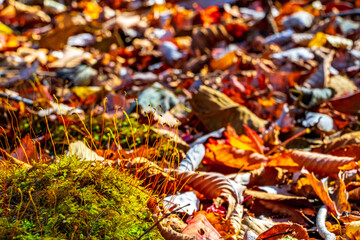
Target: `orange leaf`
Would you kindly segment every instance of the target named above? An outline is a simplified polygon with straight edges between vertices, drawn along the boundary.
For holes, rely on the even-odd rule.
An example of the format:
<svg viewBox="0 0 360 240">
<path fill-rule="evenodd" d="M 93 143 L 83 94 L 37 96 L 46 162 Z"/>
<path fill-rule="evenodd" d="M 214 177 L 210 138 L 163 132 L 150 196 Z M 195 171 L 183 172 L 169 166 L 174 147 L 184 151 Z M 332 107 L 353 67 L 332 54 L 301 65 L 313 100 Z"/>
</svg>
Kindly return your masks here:
<svg viewBox="0 0 360 240">
<path fill-rule="evenodd" d="M 226 132 L 224 132 L 225 137 L 229 140 L 230 145 L 236 148 L 243 150 L 247 150 L 252 151 L 258 153 L 262 153 L 262 146 L 259 150 L 259 147 L 256 142 L 248 136 L 244 135 L 242 135 L 238 136 L 234 130 L 229 125 L 228 128 Z M 251 136 L 255 139 L 257 137 Z M 248 132 L 248 129 L 247 131 L 245 127 L 245 131 Z M 260 150 L 261 148 L 261 152 Z"/>
<path fill-rule="evenodd" d="M 96 3 L 92 2 L 88 2 L 83 12 L 85 16 L 86 15 L 90 17 L 90 18 L 94 20 L 99 18 L 99 14 L 102 12 L 102 8 Z"/>
<path fill-rule="evenodd" d="M 352 169 L 356 167 L 357 165 L 354 160 L 354 158 L 344 157 L 330 156 L 332 155 L 311 152 L 307 152 L 298 150 L 290 151 L 290 155 L 293 160 L 301 166 L 304 166 L 308 171 L 313 172 L 328 174 L 334 174 L 339 172 L 341 167 L 344 167 Z"/>
<path fill-rule="evenodd" d="M 257 153 L 247 150 L 243 150 L 237 149 L 229 145 L 224 145 L 212 144 L 210 143 L 206 145 L 210 150 L 212 152 L 206 153 L 204 161 L 206 163 L 220 164 L 231 167 L 244 170 L 251 170 L 256 169 L 262 166 L 267 161 L 266 157 Z"/>
<path fill-rule="evenodd" d="M 292 159 L 289 153 L 290 152 L 285 151 L 280 153 L 275 153 L 275 154 L 269 157 L 269 161 L 267 165 L 267 167 L 278 167 L 286 169 L 294 172 L 300 170 L 302 167 Z"/>
<path fill-rule="evenodd" d="M 333 200 L 330 197 L 328 192 L 325 188 L 324 184 L 315 177 L 313 173 L 311 174 L 306 173 L 305 175 L 313 189 L 322 202 L 327 206 L 328 210 L 334 214 L 336 216 L 338 216 L 339 215 L 335 204 Z"/>
<path fill-rule="evenodd" d="M 201 20 L 203 21 L 204 25 L 204 26 L 208 26 L 212 24 L 215 24 L 220 22 L 221 14 L 219 11 L 219 7 L 215 6 L 211 6 L 205 9 L 206 10 L 201 11 Z"/>
<path fill-rule="evenodd" d="M 262 149 L 263 144 L 264 144 L 262 139 L 257 135 L 257 133 L 246 125 L 245 124 L 243 125 L 246 132 L 246 135 L 252 140 L 256 147 L 258 151 L 256 152 L 263 154 L 263 147 Z"/>
</svg>

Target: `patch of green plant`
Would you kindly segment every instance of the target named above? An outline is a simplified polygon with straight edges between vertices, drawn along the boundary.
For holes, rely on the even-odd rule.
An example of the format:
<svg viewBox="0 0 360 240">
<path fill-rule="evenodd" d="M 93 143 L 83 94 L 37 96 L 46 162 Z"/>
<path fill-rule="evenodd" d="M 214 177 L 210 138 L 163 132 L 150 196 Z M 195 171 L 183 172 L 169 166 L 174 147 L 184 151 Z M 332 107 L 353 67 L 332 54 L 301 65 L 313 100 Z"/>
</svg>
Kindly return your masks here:
<svg viewBox="0 0 360 240">
<path fill-rule="evenodd" d="M 63 157 L 60 161 L 49 165 L 41 164 L 34 165 L 30 170 L 25 170 L 12 165 L 3 167 L 0 173 L 0 190 L 1 194 L 0 201 L 0 239 L 49 239 L 135 239 L 153 224 L 150 213 L 146 206 L 146 201 L 149 197 L 145 189 L 141 187 L 141 183 L 125 172 L 111 167 L 107 167 L 87 161 L 81 161 L 73 157 Z M 156 228 L 142 238 L 144 239 L 163 239 Z"/>
<path fill-rule="evenodd" d="M 293 237 L 289 235 L 287 235 L 283 237 L 279 240 L 298 240 L 298 239 Z"/>
</svg>

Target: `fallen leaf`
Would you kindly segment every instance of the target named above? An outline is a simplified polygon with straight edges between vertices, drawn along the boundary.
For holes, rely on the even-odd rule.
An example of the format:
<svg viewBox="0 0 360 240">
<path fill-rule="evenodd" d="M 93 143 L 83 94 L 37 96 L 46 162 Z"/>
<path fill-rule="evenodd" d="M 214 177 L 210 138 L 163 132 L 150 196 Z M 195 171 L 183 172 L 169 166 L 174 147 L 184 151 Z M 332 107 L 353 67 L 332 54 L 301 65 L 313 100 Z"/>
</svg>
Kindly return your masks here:
<svg viewBox="0 0 360 240">
<path fill-rule="evenodd" d="M 345 233 L 348 238 L 354 240 L 359 240 L 360 238 L 360 221 L 355 221 L 353 222 L 352 222 L 345 224 Z"/>
<path fill-rule="evenodd" d="M 267 240 L 275 240 L 284 238 L 285 236 L 289 236 L 294 238 L 297 239 L 305 239 L 303 240 L 309 239 L 309 237 L 306 231 L 301 225 L 295 224 L 281 223 L 283 224 L 278 224 L 274 226 L 267 231 L 259 235 L 257 239 L 256 240 L 266 239 Z"/>
<path fill-rule="evenodd" d="M 326 189 L 322 181 L 320 181 L 315 177 L 313 173 L 311 174 L 305 173 L 306 178 L 308 179 L 310 184 L 317 195 L 323 203 L 327 206 L 328 210 L 336 216 L 340 215 L 333 200 L 330 198 L 328 190 Z"/>
<path fill-rule="evenodd" d="M 310 152 L 308 152 L 297 150 L 290 151 L 290 155 L 293 160 L 300 165 L 305 167 L 308 171 L 313 172 L 327 174 L 333 174 L 337 173 L 341 170 L 346 170 L 354 169 L 357 165 L 354 158 L 346 157 L 341 157 L 333 156 L 325 154 Z"/>
<path fill-rule="evenodd" d="M 216 240 L 220 239 L 222 237 L 221 236 L 216 230 L 209 222 L 204 215 L 200 213 L 195 216 L 188 224 L 182 232 L 184 234 L 192 236 L 196 236 L 198 238 L 210 238 Z"/>
<path fill-rule="evenodd" d="M 36 143 L 33 142 L 28 133 L 24 138 L 22 138 L 20 142 L 18 148 L 17 146 L 11 154 L 11 156 L 12 156 L 22 162 L 32 165 L 39 160 L 39 154 L 37 148 Z"/>
</svg>

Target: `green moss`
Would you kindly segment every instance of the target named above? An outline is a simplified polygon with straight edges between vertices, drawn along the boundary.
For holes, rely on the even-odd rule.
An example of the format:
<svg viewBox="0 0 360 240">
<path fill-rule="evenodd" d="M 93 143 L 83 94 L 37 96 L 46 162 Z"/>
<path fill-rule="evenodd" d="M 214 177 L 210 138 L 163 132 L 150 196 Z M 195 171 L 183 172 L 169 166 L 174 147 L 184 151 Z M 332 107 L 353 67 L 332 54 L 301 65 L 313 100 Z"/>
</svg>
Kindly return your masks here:
<svg viewBox="0 0 360 240">
<path fill-rule="evenodd" d="M 62 239 L 135 239 L 153 224 L 150 214 L 147 210 L 146 203 L 148 196 L 145 189 L 140 187 L 140 183 L 131 176 L 114 168 L 101 166 L 97 164 L 77 160 L 73 158 L 63 158 L 60 162 L 49 165 L 36 165 L 28 171 L 13 166 L 0 170 L 0 192 L 2 192 L 0 199 L 0 239 L 8 239 L 12 236 L 16 239 Z M 155 228 L 142 239 L 163 239 Z"/>
</svg>

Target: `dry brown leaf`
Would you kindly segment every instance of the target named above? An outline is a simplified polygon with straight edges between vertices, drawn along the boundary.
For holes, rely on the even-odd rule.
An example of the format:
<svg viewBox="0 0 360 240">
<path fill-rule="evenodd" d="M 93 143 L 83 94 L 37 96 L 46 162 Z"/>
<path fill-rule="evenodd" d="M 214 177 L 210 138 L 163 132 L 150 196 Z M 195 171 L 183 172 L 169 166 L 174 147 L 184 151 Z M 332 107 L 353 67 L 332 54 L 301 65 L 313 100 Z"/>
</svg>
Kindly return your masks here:
<svg viewBox="0 0 360 240">
<path fill-rule="evenodd" d="M 358 91 L 354 93 L 353 94 L 344 96 L 342 97 L 336 98 L 330 101 L 330 102 L 334 109 L 340 112 L 349 114 L 358 115 L 360 112 L 360 91 Z"/>
<path fill-rule="evenodd" d="M 41 9 L 39 6 L 30 6 L 22 3 L 18 1 L 13 0 L 9 0 L 9 5 L 14 7 L 15 8 L 17 12 L 28 14 L 32 17 L 32 18 L 41 20 L 41 21 L 49 23 L 51 20 L 50 16 L 48 15 L 43 11 Z"/>
<path fill-rule="evenodd" d="M 290 155 L 293 160 L 301 166 L 305 167 L 308 171 L 313 172 L 327 174 L 335 174 L 342 170 L 349 170 L 354 169 L 357 165 L 354 158 L 346 157 L 341 157 L 333 156 L 326 154 L 317 153 L 311 152 L 307 152 L 299 150 L 290 151 Z"/>
<path fill-rule="evenodd" d="M 244 193 L 245 196 L 251 196 L 252 198 L 264 200 L 281 201 L 290 200 L 294 201 L 295 200 L 299 200 L 306 201 L 307 199 L 306 197 L 294 196 L 289 196 L 281 194 L 276 194 L 259 191 L 246 189 Z"/>
<path fill-rule="evenodd" d="M 304 84 L 304 86 L 312 88 L 322 88 L 328 85 L 329 85 L 330 79 L 330 71 L 329 69 L 335 53 L 336 52 L 332 50 L 328 55 L 323 58 L 323 62 L 318 67 L 317 71 L 311 75 L 309 79 L 308 78 Z"/>
<path fill-rule="evenodd" d="M 334 89 L 336 93 L 334 97 L 340 97 L 346 94 L 349 94 L 357 90 L 357 86 L 345 75 L 335 75 L 330 78 L 326 85 L 326 87 L 329 87 Z"/>
<path fill-rule="evenodd" d="M 229 41 L 233 39 L 233 38 L 227 31 L 224 25 L 211 25 L 210 27 L 206 28 L 204 27 L 196 28 L 193 30 L 191 47 L 197 56 L 201 56 L 203 54 L 210 55 L 211 51 L 211 49 L 215 46 L 217 42 L 224 41 Z"/>
<path fill-rule="evenodd" d="M 172 214 L 170 216 L 166 218 L 157 225 L 158 228 L 162 236 L 167 240 L 197 240 L 196 236 L 192 236 L 184 234 L 183 234 L 178 230 L 182 231 L 185 227 L 185 223 L 177 216 L 178 215 Z M 157 202 L 157 199 L 153 198 L 150 198 L 147 203 L 147 205 L 150 210 L 153 214 L 154 221 L 156 221 L 162 218 L 163 214 L 160 209 Z M 175 228 L 176 230 L 173 229 Z"/>
<path fill-rule="evenodd" d="M 235 199 L 236 203 L 240 203 L 240 197 L 239 193 L 237 189 L 235 189 L 234 184 L 227 178 L 223 174 L 211 172 L 197 172 L 189 171 L 173 170 L 169 170 L 169 175 L 174 177 L 178 182 L 178 189 L 181 189 L 185 184 L 191 187 L 197 191 L 203 194 L 206 198 L 211 199 L 218 197 L 222 193 L 226 193 L 231 195 Z"/>
<path fill-rule="evenodd" d="M 331 137 L 328 139 L 324 139 L 324 146 L 322 151 L 323 153 L 327 153 L 338 148 L 344 147 L 347 145 L 355 145 L 360 144 L 360 131 L 353 131 L 355 132 L 346 133 L 340 136 L 337 136 Z"/>
<path fill-rule="evenodd" d="M 349 195 L 349 199 L 352 200 L 356 201 L 360 200 L 360 187 L 353 189 L 352 191 L 351 189 L 348 193 Z"/>
<path fill-rule="evenodd" d="M 238 133 L 245 133 L 244 124 L 255 130 L 259 130 L 259 129 L 264 127 L 267 122 L 257 116 L 246 107 L 238 104 L 233 101 L 226 95 L 207 86 L 201 85 L 198 93 L 194 94 L 190 100 L 190 104 L 193 110 L 200 120 L 205 126 L 209 131 L 215 131 L 230 124 Z"/>
<path fill-rule="evenodd" d="M 275 223 L 270 219 L 258 219 L 251 216 L 245 216 L 243 219 L 241 227 L 241 229 L 243 233 L 249 231 L 251 231 L 258 235 L 266 231 L 272 227 L 273 227 Z"/>
<path fill-rule="evenodd" d="M 226 239 L 236 239 L 236 237 L 239 233 L 241 229 L 241 226 L 242 218 L 244 210 L 242 205 L 238 204 L 237 203 L 233 211 L 230 216 L 229 221 L 230 219 L 230 236 L 227 236 Z"/>
<path fill-rule="evenodd" d="M 182 233 L 188 235 L 197 237 L 197 239 L 206 238 L 208 238 L 216 240 L 220 240 L 221 236 L 216 230 L 210 223 L 202 213 L 195 215 L 196 216 L 192 219 L 191 219 L 187 226 L 183 231 Z"/>
<path fill-rule="evenodd" d="M 260 200 L 259 202 L 267 209 L 271 210 L 272 213 L 275 213 L 284 216 L 289 216 L 288 219 L 292 222 L 293 222 L 306 226 L 307 224 L 301 214 L 298 208 L 291 207 L 287 205 L 276 201 Z"/>
<path fill-rule="evenodd" d="M 86 21 L 81 16 L 74 13 L 65 13 L 56 17 L 57 24 L 56 28 L 53 29 L 46 34 L 41 38 L 39 43 L 40 47 L 49 49 L 54 50 L 63 49 L 65 46 L 69 37 L 74 35 L 77 33 L 81 32 L 85 25 L 86 25 Z"/>
</svg>

